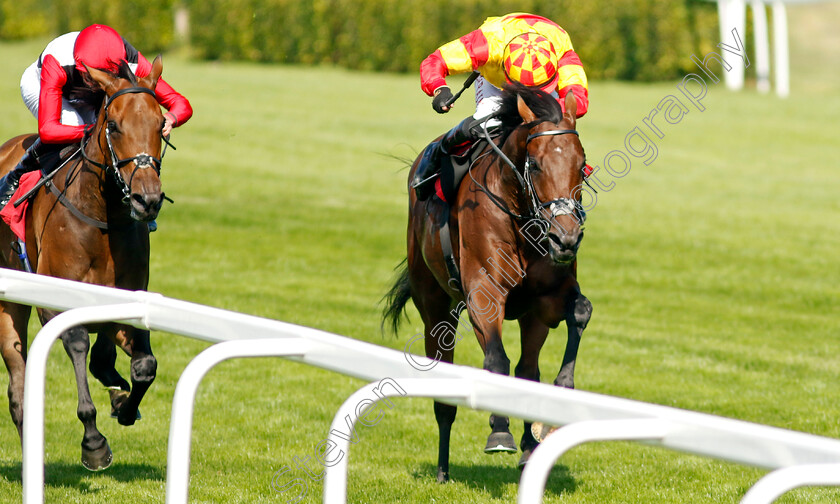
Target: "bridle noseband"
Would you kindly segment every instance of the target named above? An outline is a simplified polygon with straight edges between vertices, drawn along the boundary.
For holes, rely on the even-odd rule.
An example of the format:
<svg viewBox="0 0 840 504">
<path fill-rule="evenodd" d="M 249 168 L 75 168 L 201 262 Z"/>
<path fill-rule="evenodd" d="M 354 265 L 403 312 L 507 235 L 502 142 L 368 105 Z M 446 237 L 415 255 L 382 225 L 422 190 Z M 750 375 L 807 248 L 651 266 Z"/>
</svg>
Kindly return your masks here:
<svg viewBox="0 0 840 504">
<path fill-rule="evenodd" d="M 171 144 L 167 138 L 162 136 L 165 145 L 160 158 L 144 153 L 129 158 L 119 159 L 112 144 L 108 116 L 108 108 L 117 97 L 128 94 L 144 93 L 156 97 L 155 92 L 151 89 L 138 86 L 118 90 L 106 98 L 104 106 L 104 115 L 103 120 L 105 128 L 105 136 L 109 154 L 111 159 L 111 163 L 100 163 L 88 157 L 86 153 L 86 146 L 89 136 L 87 131 L 81 142 L 81 152 L 86 161 L 106 171 L 111 170 L 123 194 L 123 203 L 128 204 L 131 192 L 130 187 L 136 172 L 140 169 L 153 168 L 159 176 L 161 169 L 162 159 L 169 145 L 175 150 L 175 146 Z M 119 170 L 131 162 L 135 162 L 135 168 L 132 172 L 127 184 Z M 167 200 L 172 201 L 164 195 Z"/>
</svg>

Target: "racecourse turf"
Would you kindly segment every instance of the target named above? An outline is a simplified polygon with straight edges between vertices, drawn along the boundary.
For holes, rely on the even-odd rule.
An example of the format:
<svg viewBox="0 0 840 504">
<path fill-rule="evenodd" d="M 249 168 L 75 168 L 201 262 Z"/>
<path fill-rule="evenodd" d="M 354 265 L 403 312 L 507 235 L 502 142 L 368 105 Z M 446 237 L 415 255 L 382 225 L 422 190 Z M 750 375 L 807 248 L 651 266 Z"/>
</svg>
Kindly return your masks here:
<svg viewBox="0 0 840 504">
<path fill-rule="evenodd" d="M 632 170 L 609 191 L 601 191 L 589 218 L 579 261 L 579 280 L 595 311 L 581 344 L 576 381 L 579 389 L 716 414 L 835 438 L 840 437 L 838 394 L 840 223 L 837 130 L 840 102 L 837 84 L 797 77 L 789 99 L 710 86 L 699 110 L 691 104 L 678 124 L 663 123 L 655 160 L 648 165 L 633 157 Z M 337 69 L 198 62 L 167 55 L 163 77 L 192 101 L 196 116 L 171 138 L 179 150 L 168 152 L 163 167 L 164 189 L 176 202 L 163 208 L 152 242 L 151 290 L 176 298 L 314 327 L 399 350 L 422 326 L 414 309 L 398 336 L 379 334 L 380 300 L 405 252 L 406 160 L 471 109 L 468 94 L 449 116 L 434 115 L 414 76 L 361 73 Z M 279 493 L 271 484 L 276 472 L 275 488 L 299 478 L 308 483 L 304 502 L 320 502 L 322 486 L 293 462 L 313 455 L 340 403 L 362 382 L 275 358 L 225 362 L 210 372 L 198 394 L 192 454 L 191 503 L 293 503 L 293 492 Z M 157 331 L 151 338 L 159 362 L 158 377 L 140 408 L 144 418 L 131 428 L 122 427 L 107 416 L 107 392 L 97 385 L 91 387 L 101 427 L 114 452 L 114 465 L 102 473 L 89 473 L 78 463 L 82 428 L 75 415 L 75 390 L 70 364 L 59 344 L 54 347 L 48 374 L 46 424 L 46 499 L 58 503 L 163 502 L 169 416 L 175 383 L 184 367 L 207 344 Z M 518 482 L 517 457 L 483 454 L 488 414 L 461 408 L 452 433 L 452 482 L 440 486 L 435 480 L 437 434 L 430 400 L 400 399 L 376 427 L 359 427 L 360 442 L 351 449 L 348 503 L 514 502 Z M 765 471 L 633 443 L 594 443 L 574 449 L 560 459 L 547 484 L 546 503 L 733 503 Z M 624 139 L 668 94 L 682 98 L 676 82 L 649 85 L 591 82 L 592 108 L 578 126 L 591 165 L 601 166 L 608 151 L 625 149 Z M 21 502 L 20 447 L 12 422 L 0 416 L 0 503 Z M 17 93 L 17 73 L 7 70 L 0 83 L 0 137 L 5 138 L 36 128 Z M 565 339 L 563 327 L 553 331 L 542 354 L 542 381 L 551 381 L 560 366 Z M 45 42 L 0 43 L 5 69 L 24 68 Z M 840 490 L 804 489 L 789 493 L 779 503 L 840 502 Z M 458 342 L 456 362 L 480 367 L 483 358 L 474 338 Z M 518 360 L 518 330 L 507 324 L 504 338 L 512 361 Z M 511 428 L 518 440 L 523 424 L 515 419 Z M 127 359 L 120 356 L 119 369 L 127 375 Z"/>
</svg>

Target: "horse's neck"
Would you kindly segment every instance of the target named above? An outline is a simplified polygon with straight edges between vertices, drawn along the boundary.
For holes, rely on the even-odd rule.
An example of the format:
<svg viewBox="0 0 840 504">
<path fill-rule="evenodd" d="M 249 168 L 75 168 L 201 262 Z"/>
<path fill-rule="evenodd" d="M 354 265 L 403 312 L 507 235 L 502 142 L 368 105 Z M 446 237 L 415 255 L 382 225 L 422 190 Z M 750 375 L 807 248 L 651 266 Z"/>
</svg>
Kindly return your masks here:
<svg viewBox="0 0 840 504">
<path fill-rule="evenodd" d="M 503 201 L 511 212 L 521 215 L 525 210 L 527 203 L 521 187 L 515 172 L 523 163 L 523 155 L 520 151 L 519 146 L 527 132 L 521 128 L 517 128 L 503 139 L 500 149 L 515 166 L 510 165 L 488 146 L 490 153 L 488 158 L 489 162 L 485 163 L 479 175 L 485 182 L 487 189 Z M 504 213 L 501 209 L 495 208 L 496 212 Z"/>
<path fill-rule="evenodd" d="M 105 169 L 95 166 L 83 158 L 70 163 L 54 175 L 54 181 L 58 189 L 62 191 L 66 199 L 75 207 L 91 218 L 103 221 L 113 220 L 114 212 L 121 209 L 111 201 L 116 199 L 120 203 L 116 188 Z M 98 155 L 90 158 L 97 162 L 101 162 Z"/>
</svg>

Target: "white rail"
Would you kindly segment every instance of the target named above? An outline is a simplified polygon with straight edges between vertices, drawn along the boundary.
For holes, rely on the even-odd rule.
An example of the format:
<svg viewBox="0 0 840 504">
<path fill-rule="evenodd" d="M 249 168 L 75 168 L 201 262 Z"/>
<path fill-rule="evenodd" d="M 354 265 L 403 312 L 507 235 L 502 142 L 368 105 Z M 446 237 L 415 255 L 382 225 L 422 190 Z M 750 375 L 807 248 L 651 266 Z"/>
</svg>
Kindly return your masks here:
<svg viewBox="0 0 840 504">
<path fill-rule="evenodd" d="M 799 4 L 825 2 L 837 0 L 710 0 L 718 3 L 719 24 L 721 41 L 731 44 L 731 35 L 733 28 L 741 35 L 742 41 L 746 44 L 746 8 L 748 3 L 753 13 L 755 56 L 757 88 L 760 92 L 770 91 L 770 59 L 768 27 L 766 9 L 767 4 L 772 7 L 773 29 L 773 44 L 776 92 L 779 97 L 788 97 L 790 93 L 790 73 L 788 25 L 786 4 Z M 722 57 L 733 69 L 725 73 L 725 81 L 728 89 L 739 90 L 744 86 L 745 64 L 729 51 L 719 51 Z"/>
<path fill-rule="evenodd" d="M 157 294 L 118 290 L 0 269 L 0 298 L 60 310 L 71 310 L 51 320 L 33 340 L 26 372 L 23 493 L 25 503 L 43 503 L 44 383 L 46 356 L 50 346 L 63 331 L 83 323 L 116 320 L 143 328 L 165 331 L 213 342 L 236 342 L 212 346 L 200 354 L 186 369 L 178 385 L 173 406 L 167 473 L 167 503 L 186 502 L 189 468 L 189 447 L 195 390 L 208 369 L 226 358 L 276 355 L 377 383 L 386 377 L 397 383 L 407 396 L 433 397 L 443 402 L 556 425 L 566 425 L 536 449 L 521 484 L 519 503 L 540 502 L 546 475 L 562 450 L 588 440 L 625 439 L 645 439 L 647 443 L 677 450 L 775 470 L 763 478 L 749 503 L 770 502 L 779 491 L 805 485 L 838 485 L 835 469 L 840 463 L 840 441 L 833 439 L 704 414 L 494 375 L 478 369 L 441 363 L 424 372 L 410 366 L 402 352 L 304 327 L 167 298 Z M 324 502 L 343 502 L 346 497 L 346 459 L 328 468 Z M 820 466 L 821 472 L 795 470 L 804 466 Z M 338 418 L 352 405 L 355 395 L 343 405 Z M 527 482 L 543 480 L 533 488 Z"/>
</svg>

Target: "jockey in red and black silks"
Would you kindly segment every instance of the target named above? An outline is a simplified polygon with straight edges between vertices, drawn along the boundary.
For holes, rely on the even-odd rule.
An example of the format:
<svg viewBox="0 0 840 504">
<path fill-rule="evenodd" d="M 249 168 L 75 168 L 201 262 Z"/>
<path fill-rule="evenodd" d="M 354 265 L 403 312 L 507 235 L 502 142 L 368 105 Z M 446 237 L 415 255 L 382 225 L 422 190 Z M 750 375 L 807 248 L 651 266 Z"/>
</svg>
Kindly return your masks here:
<svg viewBox="0 0 840 504">
<path fill-rule="evenodd" d="M 86 125 L 94 124 L 103 95 L 90 87 L 84 78 L 85 66 L 116 73 L 121 62 L 125 61 L 137 77 L 145 77 L 151 70 L 151 63 L 112 28 L 104 25 L 91 25 L 81 31 L 64 34 L 51 41 L 35 62 L 24 71 L 20 84 L 23 101 L 37 119 L 39 139 L 29 148 L 18 165 L 0 181 L 0 209 L 7 204 L 18 185 L 21 174 L 40 168 L 39 158 L 55 152 L 65 145 L 79 141 L 83 138 Z M 167 137 L 172 129 L 187 122 L 193 114 L 190 102 L 161 78 L 154 89 L 157 101 L 166 109 L 162 134 Z"/>
</svg>

